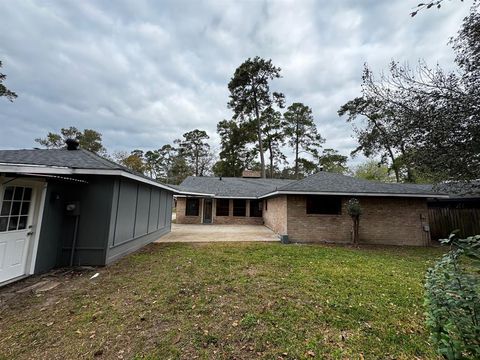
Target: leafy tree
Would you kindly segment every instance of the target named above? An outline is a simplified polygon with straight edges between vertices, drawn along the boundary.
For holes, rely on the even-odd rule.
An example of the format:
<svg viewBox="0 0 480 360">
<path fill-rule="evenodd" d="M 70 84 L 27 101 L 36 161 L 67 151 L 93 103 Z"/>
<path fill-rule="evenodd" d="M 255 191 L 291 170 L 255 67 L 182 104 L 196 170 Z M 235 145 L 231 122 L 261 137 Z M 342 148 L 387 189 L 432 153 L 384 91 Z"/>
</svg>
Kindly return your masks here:
<svg viewBox="0 0 480 360">
<path fill-rule="evenodd" d="M 294 174 L 297 179 L 300 177 L 300 163 L 302 162 L 304 166 L 308 164 L 308 160 L 300 157 L 301 153 L 307 153 L 313 156 L 318 155 L 318 149 L 325 140 L 321 136 L 318 132 L 314 121 L 311 108 L 301 103 L 294 103 L 289 106 L 284 114 L 284 129 L 288 145 L 293 146 L 295 157 Z"/>
<path fill-rule="evenodd" d="M 251 164 L 254 155 L 252 151 L 247 148 L 247 145 L 253 140 L 255 136 L 251 130 L 251 123 L 238 123 L 232 120 L 222 120 L 217 125 L 217 132 L 220 136 L 221 150 L 219 155 L 220 159 L 213 167 L 213 171 L 216 176 L 225 176 L 236 177 L 241 176 L 243 170 Z"/>
<path fill-rule="evenodd" d="M 159 150 L 148 150 L 150 151 L 146 151 L 143 157 L 144 159 L 144 163 L 145 173 L 150 177 L 154 179 L 156 179 L 159 177 L 161 165 L 160 160 L 160 155 Z"/>
<path fill-rule="evenodd" d="M 323 149 L 322 153 L 318 157 L 317 162 L 318 160 L 318 167 L 325 171 L 339 173 L 343 174 L 349 171 L 347 164 L 348 157 L 340 154 L 338 151 L 330 148 L 326 149 Z"/>
<path fill-rule="evenodd" d="M 414 70 L 407 66 L 392 62 L 388 75 L 383 75 L 378 79 L 374 77 L 368 67 L 364 73 L 361 97 L 353 100 L 340 109 L 340 114 L 348 114 L 350 120 L 358 118 L 366 121 L 368 125 L 357 132 L 357 138 L 364 153 L 379 154 L 385 158 L 391 149 L 392 154 L 390 164 L 397 173 L 397 179 L 401 177 L 408 181 L 417 181 L 418 176 L 436 181 L 462 180 L 469 181 L 480 178 L 480 98 L 480 21 L 479 6 L 475 3 L 470 14 L 464 20 L 458 35 L 452 42 L 456 56 L 455 60 L 459 70 L 453 72 L 446 72 L 439 67 L 431 68 L 421 61 Z"/>
<path fill-rule="evenodd" d="M 281 162 L 286 163 L 286 156 L 282 153 L 281 148 L 285 144 L 284 137 L 284 133 L 282 119 L 282 115 L 279 111 L 275 111 L 271 106 L 263 112 L 261 121 L 263 125 L 262 132 L 264 143 L 264 149 L 268 150 L 269 154 L 269 177 L 273 179 L 275 170 Z"/>
<path fill-rule="evenodd" d="M 158 157 L 156 168 L 158 172 L 156 178 L 166 182 L 170 182 L 171 171 L 175 158 L 178 156 L 176 148 L 169 144 L 165 144 L 160 149 L 156 150 Z"/>
<path fill-rule="evenodd" d="M 369 68 L 365 65 L 363 77 L 364 80 L 363 97 L 358 97 L 348 102 L 339 109 L 338 113 L 340 116 L 347 115 L 347 122 L 353 122 L 360 117 L 367 124 L 362 128 L 354 127 L 354 129 L 359 145 L 351 154 L 353 156 L 362 151 L 366 157 L 380 155 L 382 163 L 389 163 L 395 174 L 397 182 L 401 181 L 399 167 L 397 157 L 400 151 L 405 148 L 404 136 L 396 118 L 397 114 L 392 109 L 388 108 L 388 104 L 375 97 L 376 89 L 372 89 L 372 93 L 370 93 L 370 88 L 375 86 L 371 72 Z"/>
<path fill-rule="evenodd" d="M 391 182 L 396 180 L 390 176 L 388 167 L 380 162 L 373 160 L 369 160 L 355 167 L 353 173 L 354 176 L 361 179 L 377 181 L 386 182 Z"/>
<path fill-rule="evenodd" d="M 116 162 L 138 173 L 144 174 L 146 169 L 145 164 L 143 157 L 143 150 L 135 150 L 130 153 L 124 152 L 117 152 L 113 155 Z"/>
<path fill-rule="evenodd" d="M 14 92 L 8 89 L 3 83 L 6 78 L 6 75 L 0 72 L 0 97 L 4 97 L 11 102 L 13 102 L 14 99 L 17 98 L 17 94 Z M 2 67 L 2 61 L 0 61 L 0 70 Z"/>
<path fill-rule="evenodd" d="M 186 160 L 183 156 L 178 155 L 172 158 L 172 165 L 169 171 L 168 182 L 172 184 L 179 184 L 187 177 L 193 175 L 191 167 L 188 164 Z"/>
<path fill-rule="evenodd" d="M 49 132 L 45 138 L 36 138 L 35 142 L 50 149 L 66 147 L 65 142 L 68 138 L 79 140 L 80 148 L 102 155 L 106 155 L 106 150 L 102 143 L 102 134 L 92 129 L 86 129 L 82 132 L 75 127 L 70 127 L 68 128 L 62 128 L 59 133 L 55 133 Z"/>
<path fill-rule="evenodd" d="M 264 110 L 274 105 L 282 108 L 284 103 L 284 94 L 270 91 L 269 82 L 276 78 L 280 78 L 280 68 L 273 65 L 271 60 L 265 60 L 257 56 L 253 59 L 249 58 L 237 68 L 228 86 L 230 93 L 230 99 L 228 106 L 233 110 L 234 114 L 233 119 L 241 123 L 253 123 L 256 131 L 256 140 L 260 157 L 261 171 L 262 178 L 266 178 L 265 166 L 262 116 Z"/>
<path fill-rule="evenodd" d="M 203 171 L 205 170 L 205 166 L 200 167 L 203 158 L 209 156 L 210 145 L 205 141 L 210 138 L 205 131 L 196 129 L 194 130 L 183 134 L 183 139 L 178 139 L 174 141 L 179 147 L 179 154 L 185 158 L 187 162 L 192 168 L 195 176 L 203 176 Z"/>
<path fill-rule="evenodd" d="M 417 15 L 418 13 L 419 12 L 426 9 L 435 8 L 440 9 L 444 0 L 429 0 L 424 3 L 420 3 L 416 6 L 415 10 L 410 13 L 410 16 L 413 17 Z M 465 0 L 459 0 L 462 2 Z M 475 1 L 477 0 L 473 0 Z"/>
</svg>

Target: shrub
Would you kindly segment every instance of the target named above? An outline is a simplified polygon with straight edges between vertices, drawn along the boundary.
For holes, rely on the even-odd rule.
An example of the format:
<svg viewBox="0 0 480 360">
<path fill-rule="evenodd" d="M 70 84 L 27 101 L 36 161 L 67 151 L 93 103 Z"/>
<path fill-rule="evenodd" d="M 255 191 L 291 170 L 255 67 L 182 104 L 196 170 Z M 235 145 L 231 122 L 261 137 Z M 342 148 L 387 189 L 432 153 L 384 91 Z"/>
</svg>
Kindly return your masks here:
<svg viewBox="0 0 480 360">
<path fill-rule="evenodd" d="M 438 353 L 448 359 L 480 359 L 480 235 L 469 237 L 465 239 L 457 239 L 453 233 L 449 238 L 440 242 L 451 245 L 450 251 L 446 254 L 431 268 L 427 271 L 425 289 L 426 322 L 431 334 L 431 338 L 436 346 Z"/>
<path fill-rule="evenodd" d="M 353 223 L 353 243 L 357 245 L 359 238 L 359 222 L 360 216 L 362 213 L 362 209 L 359 200 L 355 198 L 351 198 L 347 203 L 347 211 L 350 216 L 351 216 Z"/>
</svg>

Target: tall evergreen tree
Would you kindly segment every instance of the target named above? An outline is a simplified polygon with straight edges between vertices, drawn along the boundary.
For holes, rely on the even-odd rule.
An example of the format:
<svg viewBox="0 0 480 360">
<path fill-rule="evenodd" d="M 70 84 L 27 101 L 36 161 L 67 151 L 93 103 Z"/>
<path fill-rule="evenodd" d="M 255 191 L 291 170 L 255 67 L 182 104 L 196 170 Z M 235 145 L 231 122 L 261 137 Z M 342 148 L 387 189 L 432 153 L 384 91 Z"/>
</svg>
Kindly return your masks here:
<svg viewBox="0 0 480 360">
<path fill-rule="evenodd" d="M 262 122 L 263 126 L 262 129 L 263 139 L 265 144 L 264 148 L 269 152 L 269 177 L 273 178 L 276 167 L 281 163 L 286 161 L 286 157 L 280 148 L 285 145 L 284 136 L 285 138 L 282 119 L 282 115 L 279 111 L 275 111 L 272 107 L 268 107 L 262 114 Z"/>
<path fill-rule="evenodd" d="M 102 143 L 102 134 L 92 129 L 85 129 L 81 131 L 72 126 L 68 128 L 61 128 L 60 133 L 55 133 L 49 132 L 45 138 L 36 138 L 35 141 L 41 145 L 53 149 L 66 147 L 65 142 L 68 138 L 79 140 L 80 148 L 102 155 L 106 155 L 106 150 Z"/>
<path fill-rule="evenodd" d="M 294 103 L 289 106 L 284 114 L 284 126 L 287 142 L 294 150 L 295 160 L 294 171 L 294 175 L 297 180 L 300 176 L 300 172 L 299 169 L 300 163 L 305 163 L 309 160 L 301 158 L 301 153 L 307 153 L 314 157 L 318 154 L 318 150 L 323 142 L 325 141 L 318 132 L 313 117 L 311 108 L 301 103 Z"/>
<path fill-rule="evenodd" d="M 220 159 L 213 167 L 213 171 L 216 176 L 227 176 L 234 177 L 241 176 L 242 172 L 251 163 L 253 156 L 252 151 L 247 148 L 248 145 L 255 137 L 250 128 L 252 124 L 246 123 L 239 124 L 232 120 L 222 120 L 217 125 L 217 133 L 219 134 L 221 143 L 221 150 L 219 155 Z"/>
<path fill-rule="evenodd" d="M 13 102 L 14 99 L 17 98 L 17 94 L 14 92 L 8 89 L 3 83 L 6 78 L 6 75 L 0 72 L 0 97 L 4 97 L 11 102 Z M 2 63 L 0 60 L 0 70 L 2 67 Z"/>
<path fill-rule="evenodd" d="M 266 60 L 257 56 L 253 59 L 249 58 L 237 68 L 228 86 L 230 93 L 230 100 L 228 105 L 234 112 L 234 120 L 241 122 L 250 122 L 254 123 L 256 132 L 256 140 L 260 157 L 261 171 L 262 178 L 266 177 L 265 167 L 264 148 L 262 129 L 262 114 L 265 109 L 274 105 L 282 108 L 284 103 L 284 94 L 270 91 L 270 81 L 276 78 L 280 78 L 280 68 L 273 65 L 271 60 Z"/>
<path fill-rule="evenodd" d="M 178 144 L 179 155 L 183 156 L 191 167 L 195 176 L 201 176 L 201 160 L 209 155 L 210 145 L 205 141 L 209 139 L 209 137 L 205 131 L 196 129 L 194 130 L 183 134 L 183 139 L 179 139 L 175 140 L 175 143 Z"/>
</svg>

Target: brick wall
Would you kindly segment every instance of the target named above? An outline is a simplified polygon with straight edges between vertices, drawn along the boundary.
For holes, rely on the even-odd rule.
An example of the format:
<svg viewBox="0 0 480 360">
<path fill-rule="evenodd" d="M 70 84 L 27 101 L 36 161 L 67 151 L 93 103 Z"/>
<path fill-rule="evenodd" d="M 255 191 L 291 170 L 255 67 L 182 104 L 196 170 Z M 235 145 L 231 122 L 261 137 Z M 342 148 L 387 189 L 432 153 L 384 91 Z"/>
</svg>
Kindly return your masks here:
<svg viewBox="0 0 480 360">
<path fill-rule="evenodd" d="M 276 233 L 280 235 L 287 235 L 287 196 L 279 196 L 271 198 L 265 199 L 264 198 L 263 213 L 264 224 Z"/>
<path fill-rule="evenodd" d="M 396 245 L 427 245 L 429 241 L 429 234 L 423 230 L 423 225 L 428 225 L 428 216 L 426 199 L 416 198 L 372 197 L 358 197 L 363 211 L 360 220 L 359 234 L 361 243 Z M 351 242 L 352 232 L 352 221 L 346 210 L 346 203 L 350 197 L 342 197 L 342 208 L 341 215 L 306 215 L 306 196 L 289 195 L 287 211 L 288 225 L 288 234 L 290 241 L 307 242 L 328 242 L 347 243 Z"/>
</svg>

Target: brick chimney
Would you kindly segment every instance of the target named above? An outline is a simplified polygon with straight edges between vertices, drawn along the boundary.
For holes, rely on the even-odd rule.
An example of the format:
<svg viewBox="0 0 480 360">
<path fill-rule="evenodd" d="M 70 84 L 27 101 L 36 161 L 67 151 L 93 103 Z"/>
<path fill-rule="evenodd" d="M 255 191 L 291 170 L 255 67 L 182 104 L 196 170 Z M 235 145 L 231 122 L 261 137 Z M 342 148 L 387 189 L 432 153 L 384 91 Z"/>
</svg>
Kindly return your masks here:
<svg viewBox="0 0 480 360">
<path fill-rule="evenodd" d="M 260 171 L 250 170 L 244 170 L 242 174 L 242 178 L 259 178 L 261 177 L 261 173 Z"/>
</svg>

